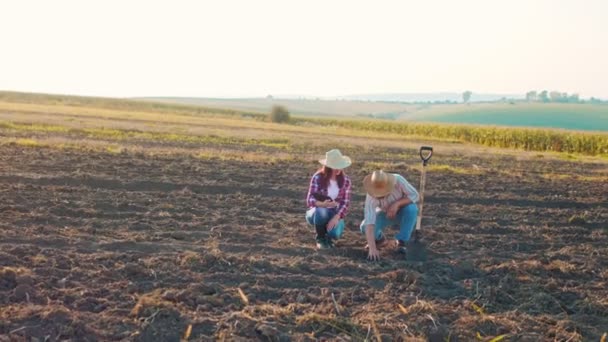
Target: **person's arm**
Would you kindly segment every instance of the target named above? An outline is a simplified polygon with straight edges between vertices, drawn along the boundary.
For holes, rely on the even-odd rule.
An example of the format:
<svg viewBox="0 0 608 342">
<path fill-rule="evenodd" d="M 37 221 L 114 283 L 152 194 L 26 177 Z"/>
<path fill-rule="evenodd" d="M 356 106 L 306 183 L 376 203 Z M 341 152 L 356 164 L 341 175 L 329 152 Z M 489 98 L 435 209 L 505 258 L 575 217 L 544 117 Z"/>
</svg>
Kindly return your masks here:
<svg viewBox="0 0 608 342">
<path fill-rule="evenodd" d="M 307 196 L 307 205 L 309 208 L 316 207 L 316 202 L 317 202 L 313 195 L 319 191 L 319 180 L 320 176 L 317 172 L 311 179 Z"/>
<path fill-rule="evenodd" d="M 368 245 L 368 259 L 372 261 L 380 260 L 379 259 L 379 252 L 376 245 L 375 240 L 375 224 L 369 224 L 365 226 L 366 232 L 366 237 Z"/>
<path fill-rule="evenodd" d="M 365 234 L 368 245 L 368 260 L 379 260 L 379 252 L 376 245 L 375 240 L 375 228 L 376 214 L 377 200 L 368 195 L 366 195 L 365 207 L 364 212 L 364 220 Z"/>
<path fill-rule="evenodd" d="M 399 209 L 412 203 L 418 200 L 418 193 L 413 186 L 406 181 L 402 176 L 396 174 L 397 182 L 397 186 L 399 186 L 403 195 L 402 198 L 392 203 L 389 207 L 387 211 L 387 217 L 390 219 L 394 219 L 396 216 Z"/>
<path fill-rule="evenodd" d="M 348 211 L 349 206 L 351 197 L 351 191 L 352 185 L 351 181 L 349 177 L 345 177 L 344 182 L 343 188 L 341 190 L 342 194 L 340 202 L 338 208 L 337 213 L 340 217 L 342 219 L 345 217 Z"/>
<path fill-rule="evenodd" d="M 351 182 L 349 177 L 345 177 L 343 186 L 340 190 L 340 200 L 337 204 L 337 211 L 333 218 L 328 222 L 327 227 L 328 230 L 332 230 L 339 223 L 340 219 L 344 219 L 348 210 L 350 202 L 351 192 Z"/>
<path fill-rule="evenodd" d="M 410 199 L 410 203 L 415 203 L 419 201 L 419 194 L 415 187 L 410 184 L 404 177 L 400 175 L 395 175 L 397 176 L 397 180 L 406 196 Z"/>
</svg>

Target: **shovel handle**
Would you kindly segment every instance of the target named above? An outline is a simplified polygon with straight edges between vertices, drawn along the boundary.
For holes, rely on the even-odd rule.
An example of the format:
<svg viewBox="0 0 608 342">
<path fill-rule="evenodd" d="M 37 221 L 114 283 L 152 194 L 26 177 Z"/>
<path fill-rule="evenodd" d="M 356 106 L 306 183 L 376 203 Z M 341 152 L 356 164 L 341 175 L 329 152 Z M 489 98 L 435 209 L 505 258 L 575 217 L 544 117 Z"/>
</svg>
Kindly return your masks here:
<svg viewBox="0 0 608 342">
<path fill-rule="evenodd" d="M 433 147 L 429 146 L 421 146 L 420 149 L 419 154 L 420 152 L 420 156 L 423 162 L 423 165 L 426 166 L 427 162 L 431 159 L 433 152 Z"/>
</svg>

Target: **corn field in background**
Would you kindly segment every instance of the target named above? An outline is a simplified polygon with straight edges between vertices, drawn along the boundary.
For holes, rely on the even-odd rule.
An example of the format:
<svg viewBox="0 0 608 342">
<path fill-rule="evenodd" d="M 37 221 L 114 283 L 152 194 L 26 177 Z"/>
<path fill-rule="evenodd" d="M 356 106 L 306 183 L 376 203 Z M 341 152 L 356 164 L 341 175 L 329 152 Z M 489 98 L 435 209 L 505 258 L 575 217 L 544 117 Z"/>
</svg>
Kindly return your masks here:
<svg viewBox="0 0 608 342">
<path fill-rule="evenodd" d="M 431 138 L 453 139 L 487 146 L 496 147 L 521 149 L 529 151 L 545 151 L 577 153 L 595 156 L 600 155 L 608 155 L 608 133 L 591 133 L 576 131 L 522 128 L 471 126 L 462 125 L 406 123 L 379 121 L 347 120 L 313 119 L 296 118 L 294 123 L 305 122 L 321 125 L 327 125 L 356 130 L 361 130 L 382 133 L 391 133 L 405 135 L 427 136 Z"/>
</svg>

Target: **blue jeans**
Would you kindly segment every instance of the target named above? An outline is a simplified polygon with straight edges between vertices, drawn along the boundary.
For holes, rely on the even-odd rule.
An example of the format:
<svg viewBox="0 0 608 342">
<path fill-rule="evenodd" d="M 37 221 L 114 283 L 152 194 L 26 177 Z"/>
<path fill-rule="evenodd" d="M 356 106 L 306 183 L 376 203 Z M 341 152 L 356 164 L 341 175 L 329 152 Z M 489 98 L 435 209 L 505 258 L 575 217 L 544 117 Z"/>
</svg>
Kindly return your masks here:
<svg viewBox="0 0 608 342">
<path fill-rule="evenodd" d="M 375 225 L 375 235 L 376 241 L 382 237 L 384 228 L 389 225 L 398 226 L 399 228 L 399 232 L 394 238 L 405 242 L 409 241 L 417 220 L 418 210 L 416 203 L 410 203 L 410 204 L 399 209 L 395 218 L 393 219 L 388 219 L 385 212 L 381 212 L 377 213 Z M 366 228 L 365 221 L 363 221 L 360 227 L 361 233 L 366 234 Z"/>
<path fill-rule="evenodd" d="M 335 208 L 325 208 L 315 207 L 307 210 L 306 215 L 306 220 L 309 225 L 314 226 L 317 233 L 317 238 L 326 236 L 332 239 L 339 239 L 342 235 L 344 230 L 345 224 L 343 219 L 340 219 L 337 224 L 332 230 L 328 232 L 326 227 L 328 222 L 336 215 L 337 211 Z"/>
</svg>

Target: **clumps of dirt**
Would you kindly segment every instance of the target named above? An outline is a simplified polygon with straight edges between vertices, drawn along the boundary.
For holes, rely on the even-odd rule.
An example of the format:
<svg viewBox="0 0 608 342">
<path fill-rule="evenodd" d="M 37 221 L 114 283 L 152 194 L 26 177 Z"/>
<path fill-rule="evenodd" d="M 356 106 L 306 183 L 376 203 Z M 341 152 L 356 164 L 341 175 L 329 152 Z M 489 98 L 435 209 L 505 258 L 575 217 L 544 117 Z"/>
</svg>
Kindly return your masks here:
<svg viewBox="0 0 608 342">
<path fill-rule="evenodd" d="M 457 263 L 453 266 L 452 271 L 452 278 L 455 280 L 460 280 L 464 279 L 475 278 L 479 276 L 479 273 L 475 266 L 472 262 L 466 260 Z"/>
<path fill-rule="evenodd" d="M 565 310 L 557 300 L 557 299 L 545 292 L 538 290 L 534 290 L 530 295 L 529 299 L 521 303 L 521 304 L 517 309 L 521 311 L 532 315 L 545 313 L 556 314 L 565 313 Z"/>
<path fill-rule="evenodd" d="M 201 271 L 206 270 L 214 266 L 219 260 L 217 256 L 211 253 L 198 253 L 189 251 L 181 254 L 180 260 L 180 266 L 181 266 L 192 271 Z"/>
<path fill-rule="evenodd" d="M 57 336 L 73 336 L 79 339 L 78 337 L 84 338 L 87 340 L 92 340 L 88 336 L 90 333 L 84 324 L 75 317 L 67 310 L 59 308 L 48 311 L 41 316 L 41 320 L 48 326 L 53 326 Z"/>
<path fill-rule="evenodd" d="M 23 328 L 7 330 L 0 325 L 0 334 L 12 332 L 11 336 L 13 341 L 55 341 L 70 340 L 85 341 L 85 342 L 98 340 L 94 331 L 88 327 L 84 322 L 80 320 L 76 313 L 61 307 L 32 305 L 28 307 L 13 307 L 9 313 L 17 326 Z"/>
<path fill-rule="evenodd" d="M 227 340 L 235 340 L 236 337 L 246 338 L 253 340 L 261 338 L 256 331 L 257 321 L 250 316 L 246 314 L 238 312 L 231 313 L 227 313 L 223 318 L 221 318 L 217 324 L 217 329 L 215 337 L 220 341 Z"/>
<path fill-rule="evenodd" d="M 0 251 L 0 263 L 4 266 L 14 266 L 18 264 L 20 259 L 10 253 L 6 253 L 2 251 Z"/>
<path fill-rule="evenodd" d="M 149 312 L 145 311 L 151 307 L 158 308 L 172 308 L 173 304 L 163 299 L 159 290 L 157 290 L 150 293 L 145 294 L 140 296 L 135 306 L 131 309 L 130 315 L 134 317 L 141 317 L 145 316 Z"/>
<path fill-rule="evenodd" d="M 0 270 L 0 304 L 6 304 L 10 303 L 23 302 L 41 304 L 46 304 L 47 300 L 38 296 L 34 283 L 34 278 L 30 275 L 30 271 L 28 269 L 5 267 Z"/>
<path fill-rule="evenodd" d="M 17 274 L 14 269 L 10 268 L 3 268 L 1 269 L 0 270 L 0 291 L 12 290 L 13 289 L 17 286 Z"/>
<path fill-rule="evenodd" d="M 179 257 L 179 262 L 180 266 L 194 272 L 207 272 L 218 269 L 222 269 L 226 266 L 230 266 L 235 264 L 239 264 L 240 260 L 224 253 L 220 250 L 219 241 L 214 239 L 206 241 L 205 246 L 205 250 L 202 252 L 187 251 L 182 253 Z"/>
<path fill-rule="evenodd" d="M 393 295 L 397 295 L 406 293 L 410 293 L 414 292 L 419 293 L 421 289 L 418 285 L 418 281 L 422 278 L 422 274 L 416 271 L 409 271 L 401 269 L 385 272 L 380 274 L 377 278 L 387 283 L 382 289 L 385 292 Z"/>
<path fill-rule="evenodd" d="M 8 249 L 9 253 L 14 256 L 21 259 L 37 255 L 40 251 L 40 248 L 34 246 L 22 245 L 18 245 Z"/>
<path fill-rule="evenodd" d="M 140 296 L 138 301 L 131 311 L 130 315 L 134 317 L 139 326 L 137 331 L 132 336 L 135 341 L 179 341 L 183 335 L 188 325 L 188 321 L 180 312 L 180 308 L 173 303 L 164 299 L 161 295 L 160 291 L 154 291 L 154 292 Z"/>
<path fill-rule="evenodd" d="M 131 280 L 143 280 L 148 279 L 152 276 L 147 268 L 143 266 L 133 262 L 129 262 L 121 266 L 117 269 L 122 275 Z"/>
<path fill-rule="evenodd" d="M 381 275 L 381 277 L 391 282 L 396 283 L 403 283 L 409 285 L 415 284 L 418 279 L 421 276 L 420 273 L 403 269 L 392 270 Z"/>
<path fill-rule="evenodd" d="M 139 311 L 138 318 L 140 323 L 139 330 L 133 336 L 135 341 L 179 341 L 188 327 L 187 319 L 183 317 L 177 309 L 165 307 L 157 307 L 153 305 L 143 305 Z"/>
<path fill-rule="evenodd" d="M 15 287 L 12 295 L 11 298 L 14 301 L 25 301 L 30 302 L 33 295 L 35 295 L 35 290 L 32 286 L 24 284 L 20 284 Z"/>
<path fill-rule="evenodd" d="M 172 303 L 178 303 L 187 307 L 193 310 L 211 312 L 225 307 L 229 307 L 232 309 L 238 309 L 235 305 L 237 304 L 237 300 L 235 296 L 225 293 L 221 289 L 218 285 L 214 284 L 197 283 L 193 284 L 182 290 L 168 290 L 161 294 L 161 298 Z"/>
<path fill-rule="evenodd" d="M 270 324 L 259 324 L 255 327 L 255 331 L 258 335 L 258 337 L 263 338 L 270 341 L 283 342 L 288 342 L 292 340 L 287 334 L 280 331 L 277 328 Z"/>
<path fill-rule="evenodd" d="M 259 341 L 287 342 L 292 340 L 290 336 L 286 331 L 286 327 L 278 322 L 271 321 L 267 321 L 263 319 L 254 318 L 254 317 L 245 312 L 228 312 L 221 318 L 217 324 L 217 328 L 214 335 L 215 340 L 246 341 L 250 341 L 254 340 Z M 270 317 L 271 320 L 274 318 Z"/>
<path fill-rule="evenodd" d="M 86 311 L 90 312 L 97 313 L 101 312 L 107 308 L 107 304 L 94 297 L 87 297 L 79 299 L 74 302 L 74 307 L 80 311 Z"/>
</svg>

